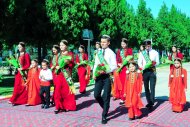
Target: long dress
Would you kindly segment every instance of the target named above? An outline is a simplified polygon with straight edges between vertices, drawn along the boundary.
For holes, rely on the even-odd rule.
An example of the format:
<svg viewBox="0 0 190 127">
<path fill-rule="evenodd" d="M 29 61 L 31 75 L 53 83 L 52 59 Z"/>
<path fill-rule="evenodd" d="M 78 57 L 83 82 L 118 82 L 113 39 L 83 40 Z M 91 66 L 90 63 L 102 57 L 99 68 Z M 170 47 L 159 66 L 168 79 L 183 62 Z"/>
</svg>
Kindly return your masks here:
<svg viewBox="0 0 190 127">
<path fill-rule="evenodd" d="M 76 110 L 76 105 L 75 94 L 71 92 L 71 89 L 70 89 L 68 81 L 67 81 L 65 76 L 62 70 L 61 72 L 57 74 L 54 78 L 55 90 L 54 94 L 55 108 L 57 110 L 74 110 L 72 111 Z M 69 52 L 68 55 L 73 57 L 72 58 L 72 59 L 69 64 L 68 64 L 64 67 L 64 71 L 67 71 L 68 74 L 71 75 L 72 69 L 74 66 L 74 57 L 72 52 Z M 61 54 L 59 57 L 59 61 L 61 58 Z"/>
<path fill-rule="evenodd" d="M 187 89 L 187 72 L 186 70 L 182 68 L 178 68 L 178 69 L 175 68 L 170 71 L 169 80 L 169 86 L 170 90 L 169 88 L 170 93 L 169 96 L 169 100 L 172 105 L 172 110 L 176 112 L 182 112 L 184 108 L 184 106 L 186 103 L 186 98 L 185 89 Z"/>
<path fill-rule="evenodd" d="M 15 74 L 14 88 L 12 96 L 10 99 L 10 102 L 13 104 L 26 104 L 27 102 L 28 97 L 28 93 L 25 86 L 24 85 L 24 81 L 22 77 L 22 76 L 19 71 Z M 18 59 L 23 70 L 27 70 L 30 66 L 30 57 L 28 53 L 24 53 L 24 55 L 19 56 L 19 58 Z"/>
<path fill-rule="evenodd" d="M 172 54 L 168 56 L 168 59 L 172 61 L 174 61 L 174 59 L 179 58 L 182 60 L 183 60 L 183 54 L 181 53 L 172 53 Z M 174 64 L 170 64 L 170 70 L 174 69 Z"/>
<path fill-rule="evenodd" d="M 32 105 L 37 105 L 41 103 L 40 92 L 40 82 L 39 77 L 40 69 L 36 68 L 33 68 L 29 70 L 28 75 L 27 82 L 28 98 L 27 104 Z"/>
<path fill-rule="evenodd" d="M 126 75 L 126 71 L 127 69 L 125 65 L 119 73 L 119 78 L 116 74 L 116 78 L 114 75 L 114 79 L 116 79 L 114 82 L 114 93 L 115 91 L 114 96 L 115 98 L 120 99 L 124 101 L 125 99 L 125 97 L 123 97 L 124 87 Z M 117 63 L 118 64 L 122 64 L 123 60 L 129 55 L 133 55 L 133 53 L 131 48 L 127 48 L 127 49 L 118 50 L 117 53 L 116 57 Z"/>
<path fill-rule="evenodd" d="M 77 69 L 78 71 L 79 80 L 80 86 L 79 92 L 82 93 L 86 91 L 86 88 L 89 81 L 88 74 L 89 76 L 88 72 L 89 70 L 88 69 L 88 65 L 79 65 Z M 76 63 L 79 63 L 83 61 L 87 61 L 88 59 L 88 57 L 86 53 L 84 53 L 76 55 Z"/>
<path fill-rule="evenodd" d="M 136 115 L 137 117 L 141 116 L 142 112 L 140 110 L 143 106 L 142 100 L 141 100 L 142 84 L 143 83 L 142 78 L 142 73 L 134 72 L 130 72 L 128 75 L 127 73 L 125 85 L 124 94 L 126 94 L 125 106 L 128 108 L 128 114 L 129 118 L 134 118 Z"/>
<path fill-rule="evenodd" d="M 50 67 L 54 66 L 58 66 L 58 59 L 60 55 L 59 53 L 56 55 L 54 55 L 50 64 Z M 56 75 L 56 71 L 55 67 L 52 71 L 53 79 L 54 89 L 52 97 L 52 102 L 54 103 L 55 89 L 56 85 L 55 81 L 56 77 L 55 79 Z"/>
</svg>

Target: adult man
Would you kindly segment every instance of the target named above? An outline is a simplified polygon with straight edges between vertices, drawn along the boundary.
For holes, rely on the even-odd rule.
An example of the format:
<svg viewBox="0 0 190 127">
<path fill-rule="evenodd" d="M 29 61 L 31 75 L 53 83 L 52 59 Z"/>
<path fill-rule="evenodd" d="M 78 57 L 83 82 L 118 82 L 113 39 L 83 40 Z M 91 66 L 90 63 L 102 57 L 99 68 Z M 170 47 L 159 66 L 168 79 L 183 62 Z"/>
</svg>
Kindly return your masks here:
<svg viewBox="0 0 190 127">
<path fill-rule="evenodd" d="M 159 64 L 159 55 L 157 51 L 153 49 L 152 50 L 151 39 L 150 41 L 149 39 L 144 41 L 145 49 L 145 50 L 140 53 L 139 56 L 138 63 L 139 67 L 143 69 L 143 77 L 145 92 L 146 97 L 148 104 L 145 106 L 148 108 L 152 108 L 153 104 L 154 106 L 155 94 L 156 77 L 156 70 L 155 66 Z M 150 85 L 150 89 L 149 88 Z M 150 81 L 150 84 L 149 83 Z"/>
</svg>

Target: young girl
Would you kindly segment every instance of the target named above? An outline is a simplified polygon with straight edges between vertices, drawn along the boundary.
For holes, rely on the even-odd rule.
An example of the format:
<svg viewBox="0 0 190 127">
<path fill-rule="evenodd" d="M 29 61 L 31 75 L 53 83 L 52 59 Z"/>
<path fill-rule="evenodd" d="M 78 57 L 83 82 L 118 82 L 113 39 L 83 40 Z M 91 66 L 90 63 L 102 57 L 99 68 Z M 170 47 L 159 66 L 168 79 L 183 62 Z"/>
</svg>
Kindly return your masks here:
<svg viewBox="0 0 190 127">
<path fill-rule="evenodd" d="M 142 73 L 138 70 L 137 69 L 137 63 L 134 62 L 134 61 L 130 61 L 128 66 L 129 70 L 130 71 L 126 71 L 126 77 L 124 93 L 124 97 L 126 97 L 125 104 L 125 105 L 128 109 L 128 114 L 129 120 L 133 120 L 136 118 L 134 117 L 139 118 L 141 116 L 142 112 L 140 110 L 143 106 L 143 104 L 141 100 L 142 84 L 143 83 L 142 78 Z"/>
<path fill-rule="evenodd" d="M 82 45 L 80 45 L 79 48 L 79 54 L 76 55 L 76 63 L 79 65 L 77 69 L 78 69 L 78 73 L 80 85 L 80 89 L 79 92 L 83 94 L 86 92 L 86 87 L 88 83 L 90 78 L 90 74 L 89 74 L 90 72 L 88 65 L 83 64 L 79 64 L 84 61 L 88 61 L 88 56 L 85 52 L 85 47 Z"/>
<path fill-rule="evenodd" d="M 27 88 L 28 92 L 28 100 L 26 106 L 33 105 L 37 105 L 41 103 L 40 94 L 40 82 L 39 77 L 40 69 L 38 67 L 38 61 L 39 60 L 35 59 L 31 61 L 31 67 L 29 71 L 28 70 L 28 75 L 27 82 L 25 84 Z"/>
<path fill-rule="evenodd" d="M 177 58 L 174 61 L 174 68 L 170 71 L 169 80 L 169 89 L 170 91 L 169 100 L 172 105 L 172 111 L 175 112 L 182 112 L 184 108 L 184 106 L 186 103 L 186 96 L 185 92 L 187 88 L 187 73 L 186 69 L 182 68 L 182 64 L 181 59 Z"/>
</svg>

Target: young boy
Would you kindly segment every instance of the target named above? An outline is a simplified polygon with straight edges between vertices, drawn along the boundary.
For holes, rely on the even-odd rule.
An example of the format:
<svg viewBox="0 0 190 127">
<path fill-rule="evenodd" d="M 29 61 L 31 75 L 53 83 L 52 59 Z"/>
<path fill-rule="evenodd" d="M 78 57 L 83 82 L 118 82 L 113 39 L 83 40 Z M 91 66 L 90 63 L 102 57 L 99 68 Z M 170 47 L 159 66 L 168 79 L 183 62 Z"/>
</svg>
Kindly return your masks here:
<svg viewBox="0 0 190 127">
<path fill-rule="evenodd" d="M 110 104 L 111 86 L 110 74 L 109 76 L 110 72 L 111 73 L 117 68 L 116 57 L 115 53 L 109 48 L 110 42 L 110 37 L 107 35 L 103 35 L 101 38 L 101 44 L 102 50 L 99 50 L 96 55 L 95 59 L 95 63 L 93 71 L 93 78 L 95 79 L 95 83 L 94 96 L 96 100 L 97 100 L 99 104 L 102 108 L 103 109 L 102 118 L 102 124 L 106 124 L 107 122 L 107 115 L 109 108 Z M 108 68 L 105 70 L 100 70 L 97 72 L 99 66 L 105 66 Z M 104 90 L 104 92 L 102 96 L 101 95 L 102 90 Z M 98 76 L 95 74 L 99 74 Z"/>
<path fill-rule="evenodd" d="M 49 64 L 48 60 L 44 59 L 42 62 L 42 70 L 41 70 L 39 75 L 40 83 L 40 95 L 42 103 L 42 104 L 41 108 L 45 108 L 45 109 L 49 108 L 50 100 L 50 80 L 51 82 L 53 75 L 52 77 L 52 73 L 51 71 L 48 67 L 48 62 Z M 45 97 L 44 95 L 45 92 Z"/>
</svg>

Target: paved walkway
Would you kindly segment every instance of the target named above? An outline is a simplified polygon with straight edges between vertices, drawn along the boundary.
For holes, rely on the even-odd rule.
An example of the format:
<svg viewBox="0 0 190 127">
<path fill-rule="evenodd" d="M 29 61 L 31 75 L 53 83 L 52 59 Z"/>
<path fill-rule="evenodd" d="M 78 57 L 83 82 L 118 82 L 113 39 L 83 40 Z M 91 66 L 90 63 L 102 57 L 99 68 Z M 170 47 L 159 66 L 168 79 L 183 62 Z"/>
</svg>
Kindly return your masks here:
<svg viewBox="0 0 190 127">
<path fill-rule="evenodd" d="M 169 67 L 160 67 L 157 72 L 158 77 L 156 89 L 156 101 L 154 109 L 150 111 L 145 108 L 142 109 L 143 114 L 143 118 L 136 120 L 130 122 L 127 118 L 127 112 L 126 108 L 119 105 L 119 101 L 111 101 L 108 124 L 104 125 L 101 125 L 101 114 L 102 110 L 99 106 L 94 99 L 93 95 L 93 91 L 94 85 L 88 86 L 88 92 L 84 95 L 78 94 L 76 95 L 77 103 L 77 111 L 71 112 L 64 112 L 57 114 L 53 114 L 54 106 L 49 109 L 40 109 L 40 105 L 27 107 L 23 105 L 13 107 L 7 103 L 7 100 L 0 100 L 0 127 L 39 127 L 43 126 L 52 127 L 94 127 L 106 126 L 113 127 L 125 127 L 129 126 L 136 127 L 136 126 L 143 127 L 160 126 L 165 127 L 169 127 L 189 126 L 190 118 L 190 110 L 189 112 L 190 105 L 188 102 L 185 108 L 185 111 L 181 113 L 173 113 L 171 110 L 171 105 L 167 102 L 168 92 L 168 81 Z M 184 66 L 187 70 L 190 70 L 190 64 L 188 63 L 184 64 Z M 144 105 L 146 105 L 146 101 L 144 95 L 144 91 L 142 97 Z M 190 100 L 189 92 L 190 90 L 189 88 L 187 94 L 187 99 Z"/>
</svg>

